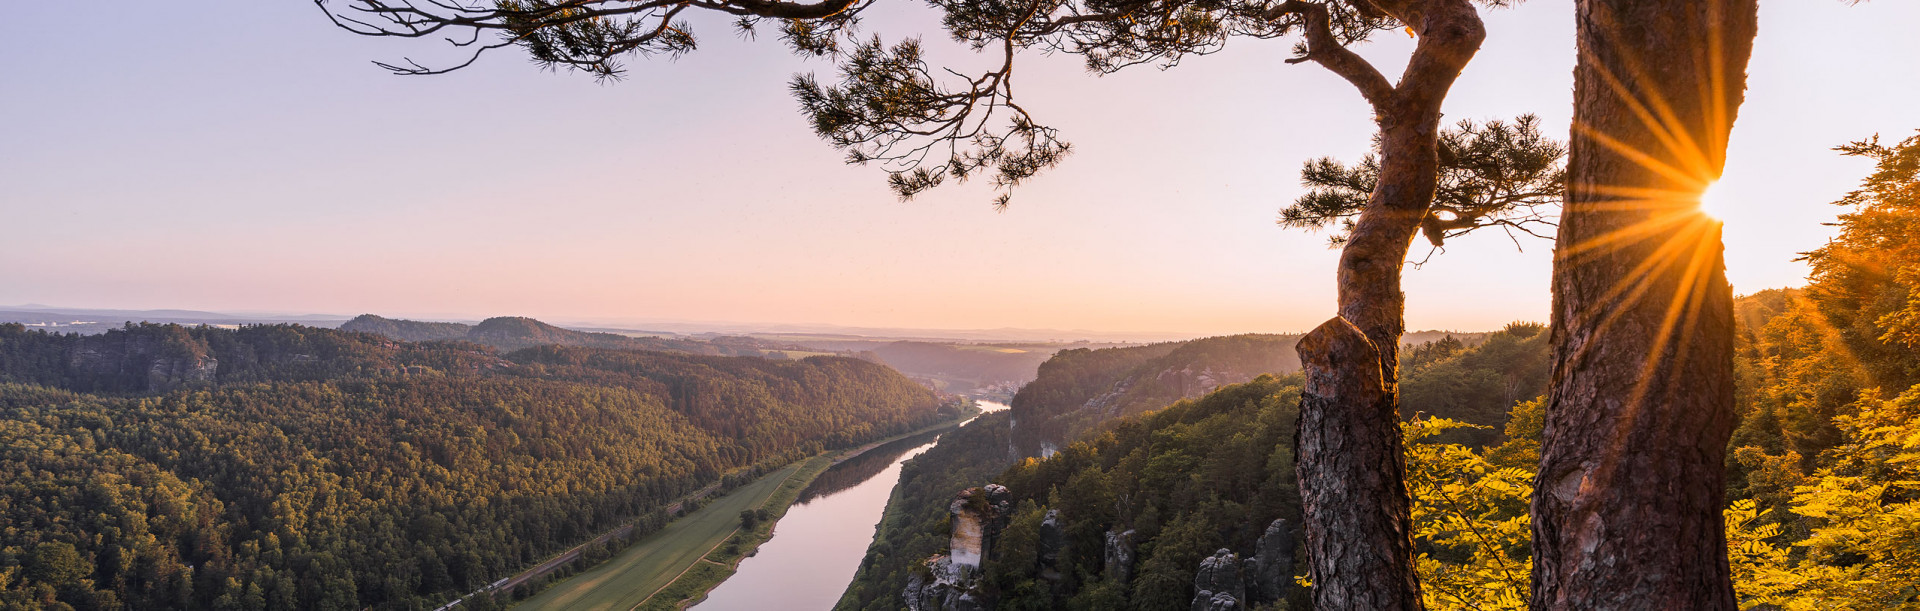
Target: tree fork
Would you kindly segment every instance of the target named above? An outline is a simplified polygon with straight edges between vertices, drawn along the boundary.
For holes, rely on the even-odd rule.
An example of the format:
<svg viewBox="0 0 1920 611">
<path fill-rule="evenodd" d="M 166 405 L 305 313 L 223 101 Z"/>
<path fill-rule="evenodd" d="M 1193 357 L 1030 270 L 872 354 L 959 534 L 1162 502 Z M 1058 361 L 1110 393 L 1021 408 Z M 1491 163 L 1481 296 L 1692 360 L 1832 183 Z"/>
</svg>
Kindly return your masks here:
<svg viewBox="0 0 1920 611">
<path fill-rule="evenodd" d="M 1728 134 L 1743 97 L 1746 67 L 1756 29 L 1757 0 L 1580 0 L 1577 5 L 1578 63 L 1575 74 L 1575 129 L 1570 145 L 1568 189 L 1556 247 L 1552 333 L 1554 362 L 1539 471 L 1532 503 L 1534 610 L 1665 609 L 1728 610 L 1737 608 L 1728 568 L 1723 525 L 1725 449 L 1733 428 L 1733 320 L 1730 288 L 1725 278 L 1719 223 L 1698 212 L 1698 197 L 1722 170 Z"/>
<path fill-rule="evenodd" d="M 1423 608 L 1411 545 L 1411 500 L 1404 481 L 1404 457 L 1397 410 L 1397 348 L 1403 332 L 1404 300 L 1400 279 L 1408 250 L 1437 190 L 1440 107 L 1452 85 L 1485 38 L 1484 24 L 1467 0 L 1439 0 L 1373 3 L 1413 29 L 1421 39 L 1398 84 L 1390 86 L 1370 64 L 1328 40 L 1324 9 L 1293 0 L 1280 7 L 1308 15 L 1306 58 L 1348 79 L 1374 107 L 1381 134 L 1379 182 L 1341 254 L 1337 275 L 1340 314 L 1302 339 L 1298 348 L 1307 382 L 1301 403 L 1297 462 L 1316 608 L 1332 610 L 1395 610 Z"/>
</svg>

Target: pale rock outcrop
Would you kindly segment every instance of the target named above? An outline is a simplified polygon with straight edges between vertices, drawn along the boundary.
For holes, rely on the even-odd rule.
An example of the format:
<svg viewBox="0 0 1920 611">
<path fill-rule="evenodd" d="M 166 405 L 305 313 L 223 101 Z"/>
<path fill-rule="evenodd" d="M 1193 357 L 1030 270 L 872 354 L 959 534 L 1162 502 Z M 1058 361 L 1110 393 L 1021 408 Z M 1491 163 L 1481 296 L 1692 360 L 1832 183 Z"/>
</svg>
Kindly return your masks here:
<svg viewBox="0 0 1920 611">
<path fill-rule="evenodd" d="M 992 606 L 984 602 L 977 592 L 978 573 L 954 565 L 950 556 L 942 555 L 929 558 L 926 562 L 927 574 L 916 572 L 910 575 L 902 595 L 906 608 L 912 611 L 984 611 Z"/>
<path fill-rule="evenodd" d="M 959 493 L 949 507 L 952 525 L 949 557 L 956 568 L 977 570 L 990 550 L 992 542 L 1004 528 L 1011 512 L 1011 494 L 1005 487 L 997 484 L 990 484 L 983 487 L 970 488 Z"/>
<path fill-rule="evenodd" d="M 1104 563 L 1104 572 L 1117 583 L 1125 584 L 1130 581 L 1136 556 L 1134 541 L 1135 531 L 1130 529 L 1119 533 L 1107 532 L 1105 536 Z"/>
<path fill-rule="evenodd" d="M 1046 566 L 1054 565 L 1063 546 L 1065 537 L 1061 519 L 1057 509 L 1049 509 L 1045 514 L 1038 531 L 1039 558 L 1041 563 Z"/>
<path fill-rule="evenodd" d="M 990 555 L 993 544 L 1008 523 L 1012 509 L 1011 494 L 1004 486 L 990 484 L 961 491 L 948 506 L 952 525 L 948 554 L 932 557 L 925 561 L 925 575 L 918 572 L 911 575 L 902 593 L 903 602 L 910 611 L 982 611 L 994 605 L 978 588 L 983 559 Z"/>
</svg>

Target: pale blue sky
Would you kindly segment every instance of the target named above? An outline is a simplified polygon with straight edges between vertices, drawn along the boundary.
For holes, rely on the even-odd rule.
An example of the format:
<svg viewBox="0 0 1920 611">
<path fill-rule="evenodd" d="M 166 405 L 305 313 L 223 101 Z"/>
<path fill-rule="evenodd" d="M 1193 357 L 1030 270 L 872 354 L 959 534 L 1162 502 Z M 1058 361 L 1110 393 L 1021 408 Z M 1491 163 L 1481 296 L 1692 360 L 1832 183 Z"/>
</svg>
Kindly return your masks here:
<svg viewBox="0 0 1920 611">
<path fill-rule="evenodd" d="M 1365 149 L 1372 128 L 1358 95 L 1320 67 L 1282 64 L 1290 42 L 1240 42 L 1166 72 L 1146 68 L 1104 78 L 1084 75 L 1075 57 L 1024 57 L 1018 82 L 1028 108 L 1063 131 L 1079 152 L 1020 191 L 1012 209 L 995 214 L 984 185 L 938 189 L 906 204 L 892 198 L 878 169 L 841 165 L 841 155 L 813 136 L 784 89 L 790 74 L 831 68 L 795 58 L 773 41 L 740 42 L 718 20 L 701 21 L 702 49 L 677 61 L 632 61 L 630 78 L 610 86 L 581 75 L 543 73 L 513 52 L 440 77 L 394 77 L 367 63 L 440 50 L 336 32 L 306 1 L 110 2 L 16 5 L 0 25 L 0 217 L 0 303 L 461 317 L 516 314 L 571 321 L 686 320 L 964 328 L 1011 326 L 1206 333 L 1304 330 L 1331 315 L 1334 256 L 1320 236 L 1276 228 L 1274 213 L 1297 194 L 1300 162 L 1328 153 L 1352 160 Z M 1848 7 L 1836 0 L 1767 0 L 1726 181 L 1730 277 L 1740 292 L 1801 283 L 1806 269 L 1790 259 L 1829 236 L 1836 200 L 1867 168 L 1826 149 L 1877 132 L 1898 138 L 1919 127 L 1920 4 L 1887 0 Z M 1490 38 L 1447 102 L 1449 118 L 1499 118 L 1532 111 L 1563 136 L 1571 110 L 1572 3 L 1538 0 L 1487 14 Z M 1532 241 L 1522 254 L 1503 236 L 1465 238 L 1407 278 L 1410 328 L 1483 329 L 1547 314 L 1548 245 Z M 921 32 L 946 62 L 980 61 L 948 46 L 921 4 L 881 2 L 866 28 L 892 38 Z M 1362 51 L 1396 74 L 1410 41 L 1387 35 Z"/>
</svg>

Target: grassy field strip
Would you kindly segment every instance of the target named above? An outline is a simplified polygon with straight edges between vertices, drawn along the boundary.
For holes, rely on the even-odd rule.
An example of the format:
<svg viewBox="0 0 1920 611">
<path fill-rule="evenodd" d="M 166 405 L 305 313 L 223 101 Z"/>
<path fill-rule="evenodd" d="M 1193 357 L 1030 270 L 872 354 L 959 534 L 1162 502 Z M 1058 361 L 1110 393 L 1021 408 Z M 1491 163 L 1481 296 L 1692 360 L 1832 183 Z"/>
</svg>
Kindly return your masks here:
<svg viewBox="0 0 1920 611">
<path fill-rule="evenodd" d="M 833 465 L 891 441 L 955 425 L 950 421 L 884 439 L 850 450 L 819 455 L 776 471 L 713 501 L 696 512 L 675 520 L 657 533 L 623 551 L 606 562 L 559 583 L 515 607 L 519 611 L 571 610 L 604 611 L 665 610 L 680 609 L 700 599 L 734 573 L 739 562 L 770 538 L 778 520 L 812 480 Z M 747 509 L 771 509 L 775 514 L 751 532 L 740 530 L 740 513 Z"/>
<path fill-rule="evenodd" d="M 624 536 L 633 529 L 632 525 L 628 524 L 607 531 L 586 542 L 543 560 L 533 568 L 476 591 L 470 595 L 492 592 L 509 592 L 518 585 L 544 575 L 577 558 L 582 550 L 590 545 L 602 544 L 612 538 Z M 677 512 L 688 501 L 701 499 L 713 493 L 721 485 L 716 482 L 687 495 L 667 506 L 662 510 L 670 515 Z M 454 602 L 443 608 L 450 608 L 458 606 L 458 602 Z"/>
<path fill-rule="evenodd" d="M 665 611 L 682 609 L 705 598 L 706 594 L 735 573 L 740 562 L 771 537 L 777 522 L 797 499 L 803 489 L 834 463 L 831 455 L 820 455 L 807 460 L 756 508 L 773 510 L 774 515 L 751 531 L 738 530 L 728 537 L 724 550 L 718 544 L 702 558 L 703 562 L 689 568 L 642 604 L 627 611 Z"/>
<path fill-rule="evenodd" d="M 629 547 L 607 562 L 555 585 L 515 608 L 524 610 L 550 610 L 568 609 L 624 611 L 638 605 L 674 580 L 738 530 L 740 511 L 761 506 L 805 462 L 792 465 L 716 499 L 701 509 L 674 521 L 642 542 Z"/>
<path fill-rule="evenodd" d="M 647 598 L 635 604 L 633 608 L 627 611 L 632 611 L 639 608 L 644 605 L 660 592 L 660 591 L 670 587 L 688 572 L 703 563 L 719 564 L 709 559 L 708 556 L 715 550 L 738 533 L 739 529 L 737 527 L 734 531 L 729 533 L 727 537 L 716 543 L 694 564 L 689 566 L 678 574 L 666 585 L 650 593 Z"/>
</svg>

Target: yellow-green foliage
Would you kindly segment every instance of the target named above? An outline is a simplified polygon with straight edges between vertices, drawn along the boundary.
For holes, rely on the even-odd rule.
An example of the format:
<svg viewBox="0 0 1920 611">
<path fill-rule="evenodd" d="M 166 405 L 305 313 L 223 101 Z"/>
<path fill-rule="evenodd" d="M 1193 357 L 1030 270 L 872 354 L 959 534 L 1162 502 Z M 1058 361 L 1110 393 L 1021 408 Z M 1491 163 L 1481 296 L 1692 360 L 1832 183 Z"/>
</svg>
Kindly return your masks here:
<svg viewBox="0 0 1920 611">
<path fill-rule="evenodd" d="M 1419 554 L 1416 560 L 1424 601 L 1428 609 L 1526 609 L 1530 577 L 1528 500 L 1531 494 L 1533 473 L 1530 468 L 1502 465 L 1488 459 L 1504 448 L 1513 454 L 1512 443 L 1483 453 L 1459 444 L 1430 443 L 1430 439 L 1448 430 L 1474 426 L 1447 419 L 1427 418 L 1402 423 L 1406 446 L 1409 489 L 1413 497 L 1413 533 Z M 1515 421 L 1525 421 L 1528 414 L 1537 416 L 1540 401 L 1534 400 L 1515 407 Z"/>
<path fill-rule="evenodd" d="M 1785 546 L 1773 541 L 1782 534 L 1779 524 L 1760 524 L 1760 508 L 1751 500 L 1736 501 L 1727 512 L 1730 553 L 1744 609 L 1769 605 L 1791 611 L 1823 609 L 1920 609 L 1920 419 L 1920 388 L 1912 388 L 1890 402 L 1867 396 L 1857 403 L 1858 413 L 1835 419 L 1845 435 L 1845 442 L 1828 453 L 1831 465 L 1821 468 L 1806 484 L 1795 487 L 1790 511 L 1813 524 L 1806 539 Z"/>
<path fill-rule="evenodd" d="M 1877 169 L 1839 203 L 1851 209 L 1840 216 L 1838 236 L 1806 256 L 1812 272 L 1807 287 L 1749 296 L 1740 357 L 1742 422 L 1729 457 L 1732 502 L 1726 515 L 1732 565 L 1744 609 L 1920 609 L 1920 454 L 1920 342 L 1913 341 L 1920 316 L 1920 135 L 1887 147 L 1875 139 L 1838 147 L 1846 154 L 1875 159 Z"/>
</svg>

